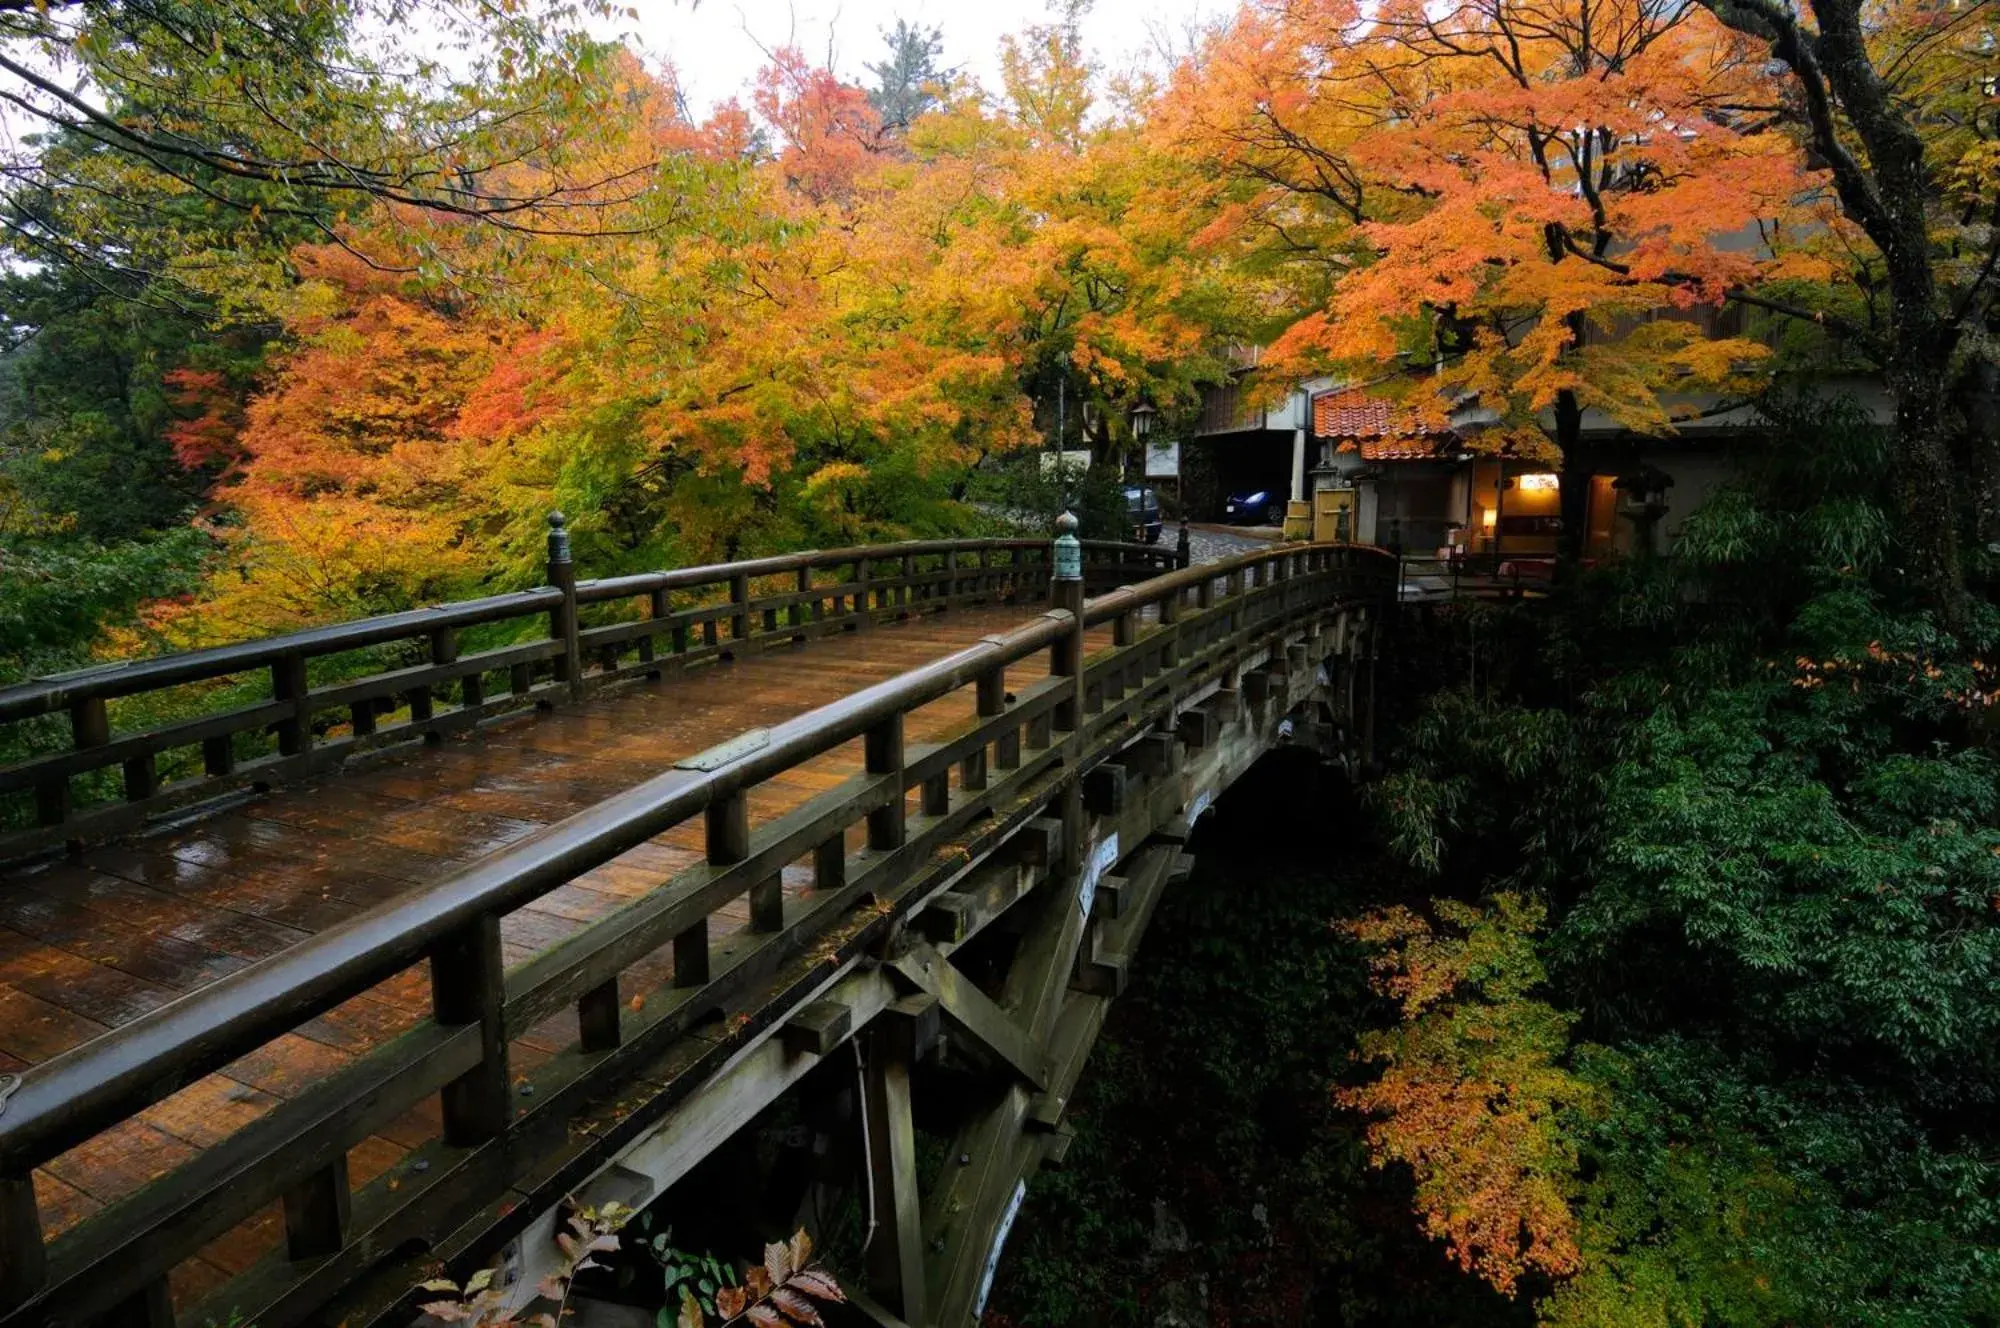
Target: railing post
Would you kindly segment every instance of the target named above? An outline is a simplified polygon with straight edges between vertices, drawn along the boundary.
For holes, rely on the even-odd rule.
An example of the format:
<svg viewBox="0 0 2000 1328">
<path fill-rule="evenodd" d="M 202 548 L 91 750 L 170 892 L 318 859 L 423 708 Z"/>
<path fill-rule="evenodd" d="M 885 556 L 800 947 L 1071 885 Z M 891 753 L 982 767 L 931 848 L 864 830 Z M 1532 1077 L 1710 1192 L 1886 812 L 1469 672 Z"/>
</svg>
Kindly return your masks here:
<svg viewBox="0 0 2000 1328">
<path fill-rule="evenodd" d="M 74 748 L 81 750 L 102 746 L 108 743 L 110 735 L 106 706 L 102 698 L 89 698 L 72 703 L 69 710 Z M 36 789 L 38 819 L 42 825 L 59 825 L 68 820 L 71 812 L 69 781 L 67 775 L 58 775 L 39 784 Z"/>
<path fill-rule="evenodd" d="M 730 602 L 732 606 L 731 633 L 733 640 L 746 641 L 750 634 L 750 622 L 748 611 L 749 588 L 747 574 L 737 573 L 731 576 L 729 586 Z"/>
<path fill-rule="evenodd" d="M 979 675 L 976 682 L 976 714 L 981 719 L 993 718 L 1003 714 L 1005 707 L 1004 666 L 997 666 Z M 961 763 L 961 788 L 967 791 L 984 790 L 988 784 L 988 747 L 983 745 L 965 757 Z M 1000 749 L 1002 740 L 996 739 L 993 744 L 996 752 Z M 1014 742 L 1018 751 L 1017 730 Z"/>
<path fill-rule="evenodd" d="M 444 1026 L 480 1025 L 481 1057 L 479 1063 L 443 1088 L 441 1098 L 446 1143 L 465 1147 L 490 1140 L 506 1130 L 510 1120 L 508 1045 L 504 1021 L 504 973 L 498 915 L 488 913 L 480 916 L 441 943 L 430 959 L 434 1018 Z"/>
<path fill-rule="evenodd" d="M 649 593 L 648 610 L 649 618 L 656 623 L 670 616 L 670 597 L 665 589 L 657 589 Z M 639 639 L 641 662 L 652 663 L 657 661 L 661 646 L 659 634 L 655 632 Z M 656 668 L 647 671 L 648 679 L 659 679 L 663 672 Z M 670 651 L 675 647 L 670 639 L 667 645 Z"/>
<path fill-rule="evenodd" d="M 618 974 L 613 974 L 597 986 L 585 992 L 578 998 L 577 1005 L 581 1049 L 587 1053 L 599 1053 L 614 1049 L 622 1043 L 621 1002 Z"/>
<path fill-rule="evenodd" d="M 1084 626 L 1083 619 L 1084 589 L 1082 549 L 1076 534 L 1078 519 L 1066 510 L 1055 523 L 1057 533 L 1052 546 L 1052 573 L 1050 583 L 1050 607 L 1068 611 L 1072 616 L 1071 627 L 1051 645 L 1049 674 L 1074 680 L 1068 695 L 1054 707 L 1054 725 L 1057 730 L 1074 732 L 1080 725 Z"/>
<path fill-rule="evenodd" d="M 456 662 L 459 653 L 456 633 L 451 627 L 436 629 L 429 636 L 430 655 L 433 665 L 444 666 Z M 434 701 L 432 689 L 426 685 L 412 690 L 410 701 L 413 722 L 434 719 Z M 441 741 L 442 734 L 434 728 L 425 733 L 426 742 L 434 743 Z M 468 675 L 467 681 L 475 697 L 480 689 L 476 675 Z"/>
<path fill-rule="evenodd" d="M 1185 517 L 1180 522 L 1175 552 L 1176 566 L 1183 570 L 1191 564 L 1191 545 L 1189 527 Z"/>
<path fill-rule="evenodd" d="M 868 813 L 868 847 L 877 850 L 891 850 L 902 846 L 905 841 L 906 819 L 906 790 L 901 779 L 905 764 L 903 715 L 899 711 L 885 718 L 865 732 L 864 741 L 866 771 L 871 774 L 895 774 L 897 778 L 892 799 L 884 806 Z"/>
<path fill-rule="evenodd" d="M 705 845 L 707 861 L 713 866 L 724 867 L 744 861 L 751 852 L 747 794 L 741 789 L 716 798 L 705 811 Z M 752 885 L 748 891 L 752 928 L 761 932 L 775 932 L 783 929 L 782 873 L 774 872 L 767 878 Z"/>
<path fill-rule="evenodd" d="M 853 601 L 857 630 L 864 630 L 872 625 L 871 591 L 872 587 L 872 570 L 870 558 L 864 555 L 856 559 L 854 578 L 856 586 Z"/>
<path fill-rule="evenodd" d="M 554 660 L 556 680 L 567 684 L 571 700 L 581 699 L 583 691 L 580 634 L 575 574 L 565 516 L 559 511 L 549 513 L 547 580 L 562 593 L 562 600 L 551 612 L 551 637 L 562 643 L 562 653 Z"/>
<path fill-rule="evenodd" d="M 1121 699 L 1127 688 L 1140 685 L 1143 677 L 1143 662 L 1135 659 L 1118 661 L 1109 671 L 1106 688 L 1107 698 L 1113 701 Z M 1138 638 L 1138 611 L 1129 611 L 1119 615 L 1113 622 L 1113 643 L 1115 648 L 1123 650 L 1135 645 Z"/>
<path fill-rule="evenodd" d="M 276 724 L 279 752 L 285 756 L 297 756 L 306 753 L 311 743 L 311 715 L 307 698 L 306 664 L 303 655 L 292 653 L 279 657 L 271 666 L 273 698 L 293 706 L 292 714 Z"/>
<path fill-rule="evenodd" d="M 346 1246 L 351 1215 L 351 1190 L 348 1155 L 343 1151 L 328 1165 L 317 1170 L 284 1193 L 283 1201 L 288 1257 L 295 1261 L 334 1254 Z"/>
<path fill-rule="evenodd" d="M 17 1175 L 0 1175 L 0 1312 L 20 1305 L 41 1289 L 46 1279 L 46 1256 L 38 1208 L 31 1177 L 24 1173 Z"/>
<path fill-rule="evenodd" d="M 831 838 L 822 841 L 815 847 L 813 857 L 813 881 L 816 892 L 844 888 L 846 881 L 845 832 L 837 832 Z"/>
</svg>

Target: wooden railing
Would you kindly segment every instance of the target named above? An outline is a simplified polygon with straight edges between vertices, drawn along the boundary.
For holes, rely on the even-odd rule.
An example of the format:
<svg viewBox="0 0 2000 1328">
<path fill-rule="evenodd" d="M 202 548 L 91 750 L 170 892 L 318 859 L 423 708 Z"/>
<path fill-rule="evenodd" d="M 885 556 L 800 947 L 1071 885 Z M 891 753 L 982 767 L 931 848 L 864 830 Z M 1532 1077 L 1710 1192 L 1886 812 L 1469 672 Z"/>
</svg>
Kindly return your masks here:
<svg viewBox="0 0 2000 1328">
<path fill-rule="evenodd" d="M 265 787 L 331 769 L 364 751 L 415 739 L 433 741 L 524 705 L 555 705 L 609 681 L 661 673 L 737 651 L 862 626 L 878 617 L 1042 589 L 1047 574 L 1045 541 L 992 539 L 917 542 L 797 553 L 741 562 L 578 582 L 559 513 L 551 519 L 549 586 L 319 628 L 236 645 L 103 665 L 0 689 L 0 735 L 67 713 L 66 747 L 0 767 L 0 860 L 130 830 L 161 813 L 241 787 Z M 1176 565 L 1173 548 L 1088 542 L 1087 573 L 1101 587 Z M 269 675 L 264 695 L 239 699 L 260 672 Z M 193 709 L 191 717 L 157 722 L 161 708 Z M 466 649 L 469 636 L 502 637 L 485 648 Z M 222 694 L 222 707 L 203 706 L 203 691 Z M 119 723 L 125 707 L 138 723 Z"/>
<path fill-rule="evenodd" d="M 830 962 L 855 926 L 886 920 L 906 880 L 964 858 L 963 837 L 999 818 L 1028 816 L 1100 746 L 1131 741 L 1133 725 L 1165 723 L 1230 661 L 1311 617 L 1386 598 L 1395 573 L 1387 554 L 1348 546 L 1288 546 L 1171 572 L 1059 610 L 803 715 L 733 739 L 516 846 L 242 970 L 28 1071 L 0 1118 L 0 1324 L 172 1323 L 166 1275 L 234 1225 L 282 1200 L 287 1245 L 197 1310 L 275 1328 L 305 1319 L 399 1247 L 455 1230 L 490 1207 L 580 1183 L 604 1138 L 645 1126 L 603 1107 L 637 1078 L 657 1084 L 714 1053 L 751 1022 L 752 996 L 790 964 Z M 285 1102 L 131 1196 L 45 1242 L 31 1180 L 33 1171 L 201 1078 L 415 965 L 428 965 L 433 1017 Z M 501 918 L 648 840 L 699 816 L 705 825 L 706 860 L 509 971 L 502 965 Z M 758 785 L 857 738 L 865 749 L 865 771 L 794 809 L 753 825 L 747 799 Z M 350 1189 L 348 1151 L 435 1094 L 444 1135 L 368 1185 Z M 942 743 L 907 744 L 903 724 L 911 711 L 970 686 L 977 716 Z M 579 1034 L 569 1049 L 530 1069 L 509 1065 L 510 1038 L 570 1008 Z M 672 985 L 647 991 L 622 985 L 627 968 L 666 945 L 673 953 Z M 718 944 L 710 936 L 711 914 L 747 894 L 751 924 Z M 780 891 L 780 870 L 809 859 L 816 885 L 802 898 Z M 1106 623 L 1115 643 L 1085 660 L 1084 631 Z M 753 623 L 765 606 L 741 593 L 730 606 Z M 931 583 L 979 573 L 948 561 Z M 865 848 L 848 853 L 846 831 L 864 822 Z M 1025 681 L 1008 669 L 1046 658 Z M 867 593 L 859 578 L 843 582 L 842 595 Z"/>
</svg>

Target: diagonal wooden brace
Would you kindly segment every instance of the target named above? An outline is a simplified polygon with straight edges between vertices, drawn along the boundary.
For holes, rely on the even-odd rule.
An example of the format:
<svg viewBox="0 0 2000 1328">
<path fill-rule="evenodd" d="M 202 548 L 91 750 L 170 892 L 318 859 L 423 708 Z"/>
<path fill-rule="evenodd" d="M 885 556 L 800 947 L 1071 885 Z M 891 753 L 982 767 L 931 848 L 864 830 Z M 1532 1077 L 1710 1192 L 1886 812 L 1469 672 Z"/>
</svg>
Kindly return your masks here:
<svg viewBox="0 0 2000 1328">
<path fill-rule="evenodd" d="M 1046 1081 L 1046 1066 L 1024 1029 L 954 966 L 927 943 L 919 943 L 892 964 L 895 970 L 915 987 L 935 998 L 944 1020 L 991 1055 L 1014 1069 L 1025 1081 L 1040 1089 Z"/>
</svg>

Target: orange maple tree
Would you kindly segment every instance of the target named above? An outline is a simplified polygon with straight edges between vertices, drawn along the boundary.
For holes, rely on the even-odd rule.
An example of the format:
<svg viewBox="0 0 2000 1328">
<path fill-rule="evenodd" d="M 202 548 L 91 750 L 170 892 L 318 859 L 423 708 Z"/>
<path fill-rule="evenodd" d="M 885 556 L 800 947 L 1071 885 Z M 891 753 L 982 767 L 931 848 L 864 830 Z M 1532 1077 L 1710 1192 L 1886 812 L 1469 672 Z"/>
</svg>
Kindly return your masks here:
<svg viewBox="0 0 2000 1328">
<path fill-rule="evenodd" d="M 1530 1272 L 1561 1279 L 1583 1267 L 1579 1221 L 1571 1206 L 1578 1156 L 1564 1117 L 1601 1109 L 1600 1092 L 1565 1067 L 1572 1019 L 1536 997 L 1545 977 L 1532 940 L 1543 915 L 1539 903 L 1501 894 L 1484 910 L 1453 901 L 1436 902 L 1441 927 L 1403 907 L 1386 909 L 1351 924 L 1348 931 L 1377 949 L 1376 986 L 1402 1006 L 1402 1025 L 1364 1038 L 1361 1056 L 1384 1063 L 1378 1079 L 1337 1093 L 1341 1104 L 1374 1116 L 1367 1133 L 1374 1164 L 1405 1163 L 1414 1172 L 1417 1204 L 1426 1231 L 1444 1243 L 1458 1264 L 1509 1295 Z"/>
<path fill-rule="evenodd" d="M 1292 274 L 1294 315 L 1275 339 L 1271 364 L 1294 373 L 1332 370 L 1359 382 L 1382 378 L 1430 422 L 1476 426 L 1478 447 L 1522 454 L 1578 453 L 1586 411 L 1638 432 L 1665 433 L 1692 392 L 1745 385 L 1739 373 L 1767 353 L 1758 341 L 1718 333 L 1716 313 L 1727 301 L 1756 302 L 1759 281 L 1820 271 L 1804 244 L 1830 222 L 1799 152 L 1768 124 L 1776 97 L 1762 49 L 1697 8 L 1623 0 L 1473 0 L 1442 7 L 1413 0 L 1364 7 L 1349 0 L 1299 0 L 1247 11 L 1182 70 L 1159 118 L 1162 133 L 1210 166 L 1206 240 Z M 1416 385 L 1395 368 L 1432 370 Z M 1564 485 L 1566 501 L 1582 501 L 1583 485 Z"/>
</svg>

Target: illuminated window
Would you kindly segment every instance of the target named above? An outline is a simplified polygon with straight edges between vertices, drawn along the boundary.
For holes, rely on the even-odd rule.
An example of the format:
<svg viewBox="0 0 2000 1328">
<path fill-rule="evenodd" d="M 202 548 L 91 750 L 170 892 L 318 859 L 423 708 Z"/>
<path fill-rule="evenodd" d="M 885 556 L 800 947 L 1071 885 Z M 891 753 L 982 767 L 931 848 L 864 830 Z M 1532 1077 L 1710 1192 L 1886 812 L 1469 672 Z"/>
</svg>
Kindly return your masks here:
<svg viewBox="0 0 2000 1328">
<path fill-rule="evenodd" d="M 1524 474 L 1517 478 L 1521 491 L 1553 491 L 1559 489 L 1559 476 L 1553 473 L 1543 472 Z"/>
</svg>

